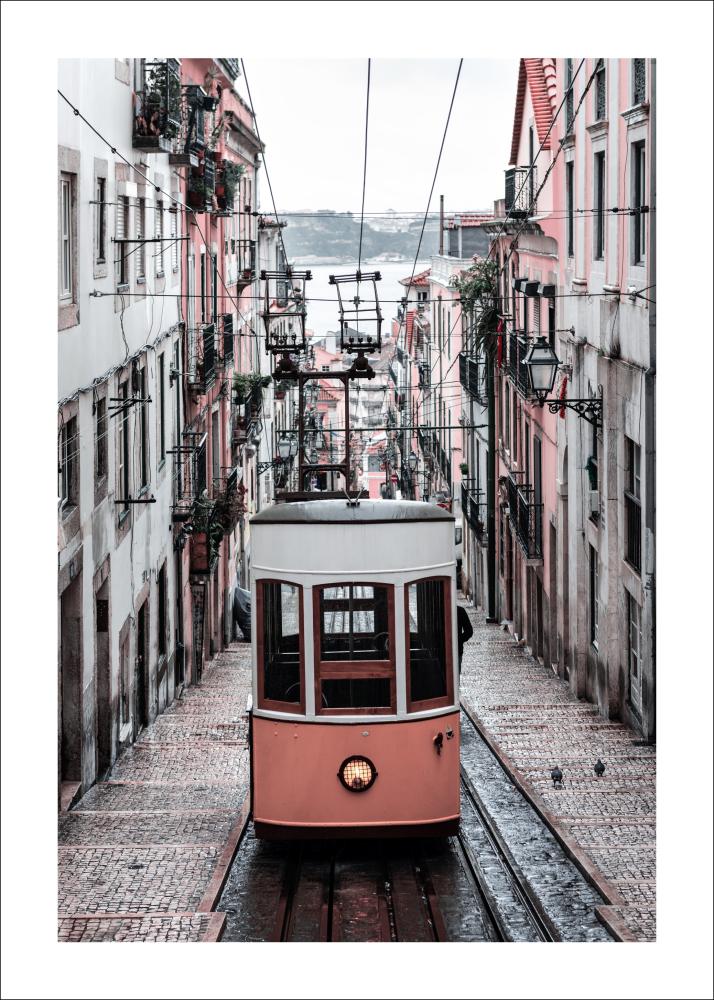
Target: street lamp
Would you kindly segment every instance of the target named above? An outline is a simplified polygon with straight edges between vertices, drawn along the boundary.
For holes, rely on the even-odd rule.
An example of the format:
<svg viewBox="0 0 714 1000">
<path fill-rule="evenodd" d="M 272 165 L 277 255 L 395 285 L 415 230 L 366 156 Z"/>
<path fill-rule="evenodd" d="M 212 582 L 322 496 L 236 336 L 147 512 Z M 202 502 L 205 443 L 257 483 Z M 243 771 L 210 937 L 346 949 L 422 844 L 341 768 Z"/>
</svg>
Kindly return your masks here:
<svg viewBox="0 0 714 1000">
<path fill-rule="evenodd" d="M 408 466 L 411 473 L 413 473 L 416 471 L 418 463 L 418 458 L 415 452 L 412 450 L 409 455 L 407 461 Z"/>
<path fill-rule="evenodd" d="M 596 429 L 602 426 L 602 399 L 598 397 L 586 399 L 547 399 L 548 394 L 552 392 L 558 367 L 560 363 L 557 356 L 545 337 L 539 336 L 524 358 L 523 363 L 528 373 L 529 386 L 541 408 L 547 405 L 549 412 L 554 414 L 566 408 L 574 410 L 578 415 L 592 424 Z"/>
<path fill-rule="evenodd" d="M 540 336 L 530 348 L 522 363 L 527 367 L 530 386 L 538 401 L 542 405 L 553 388 L 559 364 L 559 360 L 553 349 L 544 336 Z"/>
</svg>

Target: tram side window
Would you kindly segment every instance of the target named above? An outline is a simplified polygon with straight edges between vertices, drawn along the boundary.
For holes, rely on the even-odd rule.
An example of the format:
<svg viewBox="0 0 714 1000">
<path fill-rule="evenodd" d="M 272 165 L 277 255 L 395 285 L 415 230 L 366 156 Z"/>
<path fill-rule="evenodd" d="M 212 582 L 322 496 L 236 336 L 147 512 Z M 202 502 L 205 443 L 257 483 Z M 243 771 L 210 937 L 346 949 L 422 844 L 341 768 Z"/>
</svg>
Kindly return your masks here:
<svg viewBox="0 0 714 1000">
<path fill-rule="evenodd" d="M 451 635 L 448 613 L 447 581 L 440 579 L 428 579 L 411 584 L 407 588 L 407 611 L 409 626 L 409 675 L 408 679 L 411 707 L 417 709 L 423 706 L 413 703 L 430 702 L 436 699 L 444 699 L 445 705 L 449 700 L 449 658 L 447 654 L 447 637 Z"/>
<path fill-rule="evenodd" d="M 319 700 L 318 711 L 325 713 L 355 710 L 381 712 L 395 711 L 395 675 L 393 653 L 390 642 L 393 626 L 391 620 L 391 587 L 377 585 L 352 583 L 321 587 L 316 608 L 319 619 L 319 660 L 316 666 Z"/>
<path fill-rule="evenodd" d="M 262 598 L 261 648 L 262 660 L 262 699 L 300 706 L 302 693 L 301 666 L 300 586 L 274 581 L 258 581 Z"/>
</svg>

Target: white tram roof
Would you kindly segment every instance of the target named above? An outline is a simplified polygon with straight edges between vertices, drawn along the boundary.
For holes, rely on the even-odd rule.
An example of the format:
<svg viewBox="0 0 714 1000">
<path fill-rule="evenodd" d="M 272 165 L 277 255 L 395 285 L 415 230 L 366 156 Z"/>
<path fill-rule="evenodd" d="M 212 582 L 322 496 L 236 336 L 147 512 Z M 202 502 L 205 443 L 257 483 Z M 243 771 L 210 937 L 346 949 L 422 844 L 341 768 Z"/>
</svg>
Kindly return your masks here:
<svg viewBox="0 0 714 1000">
<path fill-rule="evenodd" d="M 346 499 L 327 499 L 301 502 L 288 502 L 271 505 L 255 515 L 250 520 L 251 524 L 269 523 L 274 524 L 320 523 L 349 524 L 436 521 L 454 521 L 454 515 L 437 505 L 419 501 L 397 500 L 362 500 L 356 505 L 348 505 Z"/>
</svg>

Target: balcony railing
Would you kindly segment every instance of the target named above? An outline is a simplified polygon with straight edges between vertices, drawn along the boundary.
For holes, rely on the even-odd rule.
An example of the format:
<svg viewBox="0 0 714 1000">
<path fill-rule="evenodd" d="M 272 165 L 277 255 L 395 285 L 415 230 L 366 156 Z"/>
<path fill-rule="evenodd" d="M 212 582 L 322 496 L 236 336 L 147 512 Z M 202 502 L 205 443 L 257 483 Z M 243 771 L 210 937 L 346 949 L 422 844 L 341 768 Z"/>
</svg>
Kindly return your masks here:
<svg viewBox="0 0 714 1000">
<path fill-rule="evenodd" d="M 519 483 L 511 474 L 507 479 L 507 488 L 510 519 L 520 545 L 527 559 L 542 560 L 542 528 L 543 504 L 534 502 L 534 488 L 525 483 Z"/>
<path fill-rule="evenodd" d="M 625 492 L 625 518 L 626 524 L 625 557 L 628 563 L 638 572 L 641 568 L 641 536 L 642 532 L 641 521 L 641 502 L 629 492 Z"/>
<path fill-rule="evenodd" d="M 483 405 L 487 403 L 486 380 L 486 368 L 482 358 L 463 352 L 459 356 L 459 369 L 461 386 L 474 398 Z"/>
<path fill-rule="evenodd" d="M 461 486 L 462 515 L 473 530 L 479 542 L 483 537 L 484 531 L 484 521 L 483 517 L 485 506 L 483 498 L 483 491 L 476 489 L 476 479 L 463 479 Z"/>
<path fill-rule="evenodd" d="M 505 211 L 512 218 L 527 218 L 537 213 L 537 201 L 535 196 L 538 188 L 536 167 L 520 166 L 508 168 L 505 172 Z"/>
<path fill-rule="evenodd" d="M 526 339 L 516 333 L 510 333 L 509 338 L 509 353 L 507 370 L 510 378 L 521 394 L 526 397 L 531 397 L 530 382 L 524 360 L 528 351 L 528 343 Z"/>
<path fill-rule="evenodd" d="M 172 150 L 181 127 L 181 90 L 179 64 L 176 59 L 166 59 L 160 61 L 144 62 L 142 86 L 135 95 L 133 139 L 133 148 L 147 152 L 168 152 Z"/>
</svg>

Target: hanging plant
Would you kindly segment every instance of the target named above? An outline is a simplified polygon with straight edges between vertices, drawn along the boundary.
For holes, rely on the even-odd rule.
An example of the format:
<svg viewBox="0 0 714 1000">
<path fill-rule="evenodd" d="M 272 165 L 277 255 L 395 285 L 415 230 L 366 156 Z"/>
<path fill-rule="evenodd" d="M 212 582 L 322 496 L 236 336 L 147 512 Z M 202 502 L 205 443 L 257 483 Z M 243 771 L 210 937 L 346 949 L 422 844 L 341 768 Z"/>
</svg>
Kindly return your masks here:
<svg viewBox="0 0 714 1000">
<path fill-rule="evenodd" d="M 233 391 L 237 402 L 245 402 L 251 395 L 256 395 L 269 386 L 272 380 L 272 376 L 259 373 L 234 373 L 233 380 Z"/>
<path fill-rule="evenodd" d="M 487 258 L 476 260 L 467 270 L 452 278 L 450 283 L 459 293 L 463 312 L 472 317 L 475 340 L 474 346 L 476 350 L 483 349 L 492 356 L 496 354 L 497 338 L 491 335 L 496 331 L 498 320 L 498 284 L 499 266 L 496 260 Z"/>
</svg>

